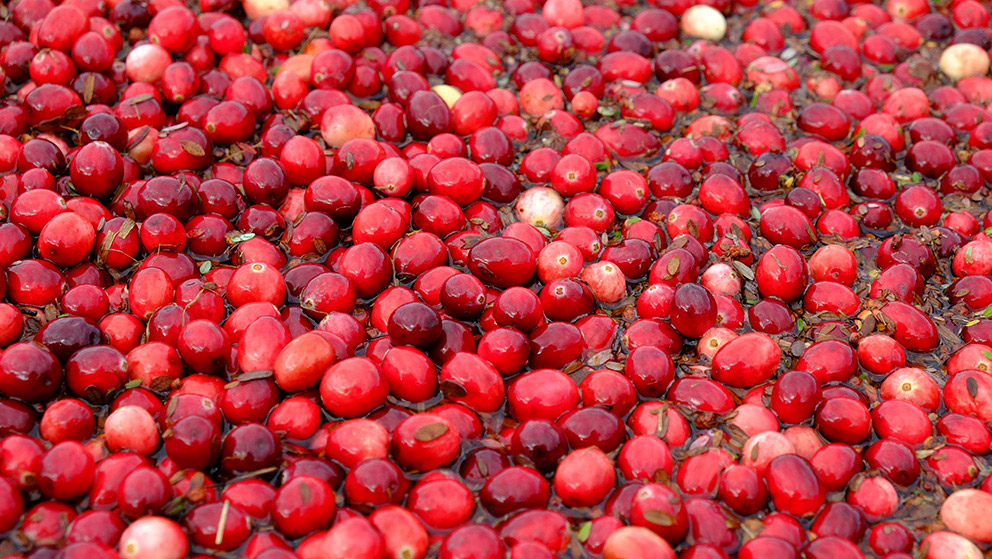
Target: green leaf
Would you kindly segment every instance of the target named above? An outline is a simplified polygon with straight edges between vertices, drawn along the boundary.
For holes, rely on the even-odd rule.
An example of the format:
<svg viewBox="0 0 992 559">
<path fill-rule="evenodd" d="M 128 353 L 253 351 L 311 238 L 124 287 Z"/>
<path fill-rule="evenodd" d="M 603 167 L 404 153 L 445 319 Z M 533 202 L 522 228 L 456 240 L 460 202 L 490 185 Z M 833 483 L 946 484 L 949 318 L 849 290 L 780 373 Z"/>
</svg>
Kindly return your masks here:
<svg viewBox="0 0 992 559">
<path fill-rule="evenodd" d="M 911 176 L 911 180 L 915 182 L 921 182 L 923 179 L 922 175 L 918 172 L 914 172 Z"/>
<path fill-rule="evenodd" d="M 986 358 L 992 360 L 992 352 L 986 350 L 982 352 L 982 355 Z"/>
<path fill-rule="evenodd" d="M 803 331 L 805 327 L 805 323 L 803 319 L 800 317 L 801 318 L 797 318 L 797 328 L 799 332 Z"/>
<path fill-rule="evenodd" d="M 751 209 L 751 214 L 752 218 L 756 220 L 760 220 L 761 216 L 760 212 L 756 206 L 752 206 Z"/>
<path fill-rule="evenodd" d="M 618 112 L 617 108 L 613 107 L 605 106 L 600 106 L 596 109 L 598 113 L 603 116 L 610 117 L 615 116 Z"/>
<path fill-rule="evenodd" d="M 238 243 L 247 241 L 255 237 L 255 234 L 252 232 L 243 233 L 238 231 L 234 231 L 226 234 L 226 240 L 229 244 L 233 245 Z"/>
<path fill-rule="evenodd" d="M 581 542 L 585 542 L 588 538 L 591 533 L 592 525 L 592 521 L 587 521 L 582 525 L 577 533 L 578 538 Z"/>
<path fill-rule="evenodd" d="M 988 318 L 992 318 L 992 304 L 984 309 L 983 314 L 982 312 L 983 317 Z"/>
<path fill-rule="evenodd" d="M 130 381 L 129 381 L 124 385 L 125 389 L 132 389 L 141 386 L 141 380 L 139 379 L 134 379 Z"/>
<path fill-rule="evenodd" d="M 205 274 L 209 272 L 212 267 L 212 262 L 210 261 L 203 261 L 199 267 L 199 270 L 201 274 Z"/>
<path fill-rule="evenodd" d="M 638 222 L 642 220 L 641 218 L 634 216 L 636 217 L 632 217 L 628 218 L 625 222 L 625 225 L 631 225 Z"/>
<path fill-rule="evenodd" d="M 609 167 L 608 163 L 602 161 L 594 163 L 594 166 L 597 170 L 601 171 L 605 171 L 609 169 Z"/>
</svg>

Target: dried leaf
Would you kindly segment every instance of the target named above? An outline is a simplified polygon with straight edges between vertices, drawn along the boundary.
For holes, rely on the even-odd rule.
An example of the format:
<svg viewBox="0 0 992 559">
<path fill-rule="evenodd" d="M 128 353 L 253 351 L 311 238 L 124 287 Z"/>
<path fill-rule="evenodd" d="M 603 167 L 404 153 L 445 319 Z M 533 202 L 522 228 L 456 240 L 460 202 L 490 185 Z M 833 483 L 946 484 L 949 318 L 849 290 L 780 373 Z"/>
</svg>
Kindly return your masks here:
<svg viewBox="0 0 992 559">
<path fill-rule="evenodd" d="M 747 280 L 750 281 L 755 279 L 755 276 L 752 270 L 746 265 L 740 261 L 734 260 L 732 263 L 734 269 L 743 277 Z"/>
<path fill-rule="evenodd" d="M 152 391 L 157 392 L 164 392 L 170 389 L 173 383 L 173 378 L 167 375 L 163 375 L 158 377 L 153 380 L 149 387 Z"/>
<path fill-rule="evenodd" d="M 449 430 L 448 426 L 443 423 L 438 422 L 424 425 L 417 429 L 414 434 L 415 441 L 423 442 L 430 442 L 444 435 Z"/>
<path fill-rule="evenodd" d="M 254 371 L 247 372 L 238 376 L 237 380 L 241 382 L 246 382 L 254 380 L 260 380 L 270 378 L 272 378 L 274 375 L 273 371 L 269 370 L 256 370 Z"/>
<path fill-rule="evenodd" d="M 671 481 L 671 477 L 670 473 L 663 468 L 658 468 L 651 477 L 655 483 L 669 484 Z"/>
<path fill-rule="evenodd" d="M 874 331 L 877 324 L 877 322 L 873 314 L 868 314 L 862 322 L 859 331 L 862 335 L 867 335 Z"/>
<path fill-rule="evenodd" d="M 92 103 L 95 86 L 95 75 L 92 73 L 88 73 L 84 82 L 83 101 L 87 104 Z"/>
<path fill-rule="evenodd" d="M 126 148 L 128 151 L 136 147 L 141 144 L 148 135 L 152 129 L 148 126 L 142 126 L 139 132 L 128 144 Z"/>
<path fill-rule="evenodd" d="M 155 98 L 153 94 L 147 93 L 137 96 L 128 98 L 126 101 L 130 103 L 135 105 Z"/>
<path fill-rule="evenodd" d="M 609 349 L 607 349 L 592 355 L 586 362 L 590 367 L 597 367 L 601 366 L 607 362 L 612 356 L 612 351 Z"/>
<path fill-rule="evenodd" d="M 657 510 L 645 510 L 643 514 L 646 521 L 659 526 L 671 526 L 675 524 L 676 520 L 673 515 Z"/>
<path fill-rule="evenodd" d="M 214 541 L 214 545 L 219 546 L 223 543 L 224 535 L 226 528 L 226 523 L 230 508 L 230 501 L 224 500 L 222 507 Z"/>
<path fill-rule="evenodd" d="M 441 390 L 444 395 L 449 398 L 461 398 L 467 396 L 468 392 L 462 385 L 450 380 L 443 380 L 440 385 Z"/>
<path fill-rule="evenodd" d="M 466 237 L 462 239 L 462 249 L 470 249 L 483 240 L 486 237 L 478 236 L 472 236 L 470 237 Z"/>
<path fill-rule="evenodd" d="M 201 157 L 205 155 L 204 149 L 198 144 L 192 141 L 188 140 L 182 140 L 180 143 L 184 151 L 189 154 L 195 157 Z"/>
<path fill-rule="evenodd" d="M 946 326 L 942 324 L 935 324 L 937 330 L 941 337 L 954 348 L 964 343 L 960 337 Z"/>
<path fill-rule="evenodd" d="M 674 276 L 678 272 L 680 265 L 680 260 L 678 256 L 672 256 L 667 264 L 667 270 L 670 276 Z"/>
<path fill-rule="evenodd" d="M 969 376 L 966 380 L 966 386 L 969 394 L 973 400 L 977 398 L 978 392 L 978 385 L 977 381 L 973 376 Z"/>
<path fill-rule="evenodd" d="M 80 105 L 74 105 L 67 108 L 63 114 L 64 118 L 71 121 L 83 119 L 87 116 L 88 112 L 86 108 Z"/>
</svg>

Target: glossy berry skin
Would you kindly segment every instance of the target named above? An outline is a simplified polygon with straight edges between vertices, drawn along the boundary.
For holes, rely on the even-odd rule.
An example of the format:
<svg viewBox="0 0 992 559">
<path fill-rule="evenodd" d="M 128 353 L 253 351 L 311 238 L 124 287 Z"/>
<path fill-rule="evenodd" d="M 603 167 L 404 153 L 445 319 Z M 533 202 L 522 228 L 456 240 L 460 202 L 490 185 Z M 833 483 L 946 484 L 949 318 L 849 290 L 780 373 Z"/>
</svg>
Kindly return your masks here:
<svg viewBox="0 0 992 559">
<path fill-rule="evenodd" d="M 453 461 L 457 455 L 460 436 L 451 423 L 442 417 L 431 414 L 420 414 L 406 419 L 399 424 L 393 432 L 392 449 L 400 465 L 410 469 L 424 471 Z"/>
<path fill-rule="evenodd" d="M 280 488 L 273 503 L 273 519 L 279 531 L 290 538 L 302 536 L 326 526 L 333 516 L 336 508 L 333 498 L 333 491 L 326 481 L 309 476 L 300 476 L 294 478 Z"/>
<path fill-rule="evenodd" d="M 778 509 L 801 516 L 815 513 L 825 501 L 825 492 L 820 482 L 807 461 L 794 455 L 784 455 L 772 460 L 765 475 L 769 488 L 769 496 Z"/>
<path fill-rule="evenodd" d="M 88 454 L 81 443 L 74 441 L 65 441 L 54 446 L 42 457 L 38 479 L 38 486 L 43 493 L 51 498 L 68 500 L 79 496 L 88 491 L 94 479 L 94 465 L 92 457 Z"/>
</svg>

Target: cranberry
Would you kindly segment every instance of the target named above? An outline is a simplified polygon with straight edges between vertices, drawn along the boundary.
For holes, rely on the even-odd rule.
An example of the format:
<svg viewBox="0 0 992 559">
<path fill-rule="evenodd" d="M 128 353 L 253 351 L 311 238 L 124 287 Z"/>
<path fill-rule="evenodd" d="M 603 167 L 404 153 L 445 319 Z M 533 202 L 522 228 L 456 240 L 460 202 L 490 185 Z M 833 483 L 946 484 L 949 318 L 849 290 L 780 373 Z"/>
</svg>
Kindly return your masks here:
<svg viewBox="0 0 992 559">
<path fill-rule="evenodd" d="M 811 514 L 817 511 L 824 502 L 824 490 L 809 463 L 801 458 L 794 455 L 783 455 L 772 460 L 765 475 L 769 488 L 769 494 L 776 508 L 798 515 Z"/>
</svg>

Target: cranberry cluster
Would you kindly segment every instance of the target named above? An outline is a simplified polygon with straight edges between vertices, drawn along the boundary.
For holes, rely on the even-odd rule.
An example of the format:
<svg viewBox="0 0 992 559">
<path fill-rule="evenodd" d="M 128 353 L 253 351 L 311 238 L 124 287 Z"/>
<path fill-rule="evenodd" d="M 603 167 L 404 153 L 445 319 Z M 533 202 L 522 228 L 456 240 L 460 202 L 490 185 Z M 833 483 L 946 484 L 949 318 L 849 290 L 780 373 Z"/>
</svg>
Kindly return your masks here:
<svg viewBox="0 0 992 559">
<path fill-rule="evenodd" d="M 809 0 L 504 0 L 13 0 L 0 13 L 0 319 L 0 557 L 30 559 L 553 559 L 979 559 L 992 545 L 992 205 L 992 131 L 989 5 L 975 0 Z"/>
</svg>

